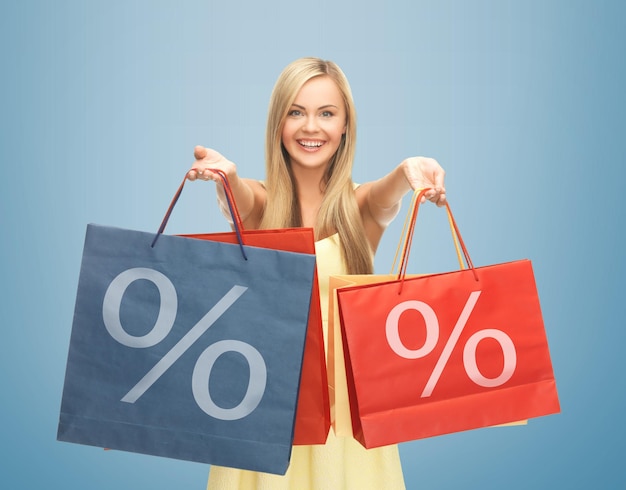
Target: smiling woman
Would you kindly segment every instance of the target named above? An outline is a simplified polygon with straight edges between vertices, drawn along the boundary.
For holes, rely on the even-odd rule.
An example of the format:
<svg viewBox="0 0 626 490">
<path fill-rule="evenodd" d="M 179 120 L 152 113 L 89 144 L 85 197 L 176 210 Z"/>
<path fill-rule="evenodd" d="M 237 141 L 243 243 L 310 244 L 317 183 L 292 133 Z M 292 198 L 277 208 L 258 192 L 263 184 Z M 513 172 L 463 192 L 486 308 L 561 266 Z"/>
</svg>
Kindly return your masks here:
<svg viewBox="0 0 626 490">
<path fill-rule="evenodd" d="M 307 81 L 298 94 L 289 111 L 282 130 L 282 142 L 286 151 L 290 156 L 291 167 L 293 172 L 302 172 L 321 167 L 325 167 L 337 150 L 346 131 L 346 115 L 342 96 L 335 82 L 327 76 L 320 76 Z M 308 225 L 305 222 L 305 226 L 314 226 L 314 223 Z"/>
<path fill-rule="evenodd" d="M 217 180 L 219 195 L 223 196 L 221 181 L 212 170 L 218 169 L 227 174 L 246 228 L 313 227 L 315 232 L 317 265 L 324 331 L 326 338 L 329 303 L 328 284 L 330 274 L 365 274 L 373 272 L 373 257 L 385 228 L 398 212 L 402 198 L 410 189 L 429 188 L 426 198 L 440 205 L 445 204 L 444 171 L 435 160 L 421 157 L 408 158 L 380 180 L 356 186 L 352 180 L 356 135 L 356 116 L 350 88 L 345 75 L 335 63 L 314 58 L 303 58 L 293 62 L 282 72 L 272 92 L 266 134 L 266 178 L 264 182 L 240 178 L 233 163 L 214 150 L 195 147 L 196 160 L 188 174 L 189 179 Z M 397 445 L 367 450 L 352 437 L 337 436 L 332 430 L 325 445 L 294 446 L 287 475 L 280 476 L 213 466 L 209 478 L 208 489 L 274 489 L 314 490 L 325 488 L 336 490 L 405 489 Z M 338 433 L 351 434 L 350 428 L 334 426 Z"/>
</svg>

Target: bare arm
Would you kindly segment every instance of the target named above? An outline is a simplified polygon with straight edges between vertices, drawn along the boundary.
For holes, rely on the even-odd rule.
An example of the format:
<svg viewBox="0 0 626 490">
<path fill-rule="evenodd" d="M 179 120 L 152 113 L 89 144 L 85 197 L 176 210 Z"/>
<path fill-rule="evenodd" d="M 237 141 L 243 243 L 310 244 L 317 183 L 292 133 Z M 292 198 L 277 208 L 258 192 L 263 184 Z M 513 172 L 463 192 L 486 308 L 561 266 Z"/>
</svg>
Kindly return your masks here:
<svg viewBox="0 0 626 490">
<path fill-rule="evenodd" d="M 210 169 L 218 169 L 225 173 L 229 181 L 233 196 L 243 223 L 244 228 L 255 229 L 259 226 L 265 204 L 266 195 L 265 188 L 257 181 L 238 177 L 236 165 L 214 150 L 197 145 L 194 150 L 195 161 L 186 177 L 191 181 L 200 180 L 214 180 L 217 184 L 218 202 L 228 220 L 228 207 L 221 178 Z"/>
<path fill-rule="evenodd" d="M 446 197 L 444 183 L 445 172 L 435 159 L 423 157 L 413 157 L 405 160 L 387 175 L 376 181 L 362 185 L 356 191 L 356 195 L 367 237 L 375 251 L 385 229 L 398 213 L 400 208 L 403 196 L 413 189 L 430 188 L 423 198 L 422 202 L 428 200 L 440 206 L 445 205 Z"/>
</svg>

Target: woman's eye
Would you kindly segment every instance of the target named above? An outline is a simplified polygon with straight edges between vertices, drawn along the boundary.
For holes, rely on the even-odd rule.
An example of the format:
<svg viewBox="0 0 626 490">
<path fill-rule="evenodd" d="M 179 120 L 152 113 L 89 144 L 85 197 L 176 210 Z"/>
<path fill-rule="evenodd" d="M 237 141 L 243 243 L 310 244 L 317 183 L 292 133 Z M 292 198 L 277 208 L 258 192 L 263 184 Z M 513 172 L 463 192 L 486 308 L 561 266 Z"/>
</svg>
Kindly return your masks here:
<svg viewBox="0 0 626 490">
<path fill-rule="evenodd" d="M 329 111 L 324 111 L 321 113 L 322 117 L 332 117 L 333 115 L 333 113 Z"/>
<path fill-rule="evenodd" d="M 300 116 L 302 114 L 300 110 L 294 110 L 296 109 L 289 111 L 288 115 L 292 117 Z"/>
</svg>

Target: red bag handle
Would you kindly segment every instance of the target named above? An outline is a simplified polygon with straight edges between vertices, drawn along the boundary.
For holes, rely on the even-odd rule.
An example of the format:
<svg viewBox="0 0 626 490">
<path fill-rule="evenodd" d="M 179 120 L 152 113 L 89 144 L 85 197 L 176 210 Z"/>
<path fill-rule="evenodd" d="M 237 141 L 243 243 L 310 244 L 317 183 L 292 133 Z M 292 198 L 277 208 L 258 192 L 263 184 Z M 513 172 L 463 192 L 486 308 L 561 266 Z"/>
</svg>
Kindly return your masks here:
<svg viewBox="0 0 626 490">
<path fill-rule="evenodd" d="M 401 288 L 405 279 L 409 256 L 411 247 L 419 208 L 421 199 L 430 188 L 426 188 L 416 192 L 417 196 L 413 199 L 413 208 L 409 211 L 411 214 L 410 221 L 406 232 L 405 243 L 400 264 L 398 275 L 398 279 L 401 280 Z M 445 204 L 453 233 L 453 239 L 459 240 L 458 241 L 468 268 L 472 270 L 475 279 L 478 281 L 478 277 L 466 247 L 448 203 Z"/>
<path fill-rule="evenodd" d="M 208 169 L 218 175 L 222 181 L 228 206 L 231 216 L 233 219 L 233 226 L 235 230 L 242 254 L 245 260 L 248 260 L 243 246 L 244 244 L 242 234 L 243 226 L 241 218 L 237 208 L 227 176 L 222 170 L 216 169 Z M 167 210 L 159 228 L 152 242 L 151 246 L 154 247 L 159 237 L 164 231 L 173 209 L 181 194 L 185 184 L 187 177 L 185 176 L 178 188 Z"/>
</svg>

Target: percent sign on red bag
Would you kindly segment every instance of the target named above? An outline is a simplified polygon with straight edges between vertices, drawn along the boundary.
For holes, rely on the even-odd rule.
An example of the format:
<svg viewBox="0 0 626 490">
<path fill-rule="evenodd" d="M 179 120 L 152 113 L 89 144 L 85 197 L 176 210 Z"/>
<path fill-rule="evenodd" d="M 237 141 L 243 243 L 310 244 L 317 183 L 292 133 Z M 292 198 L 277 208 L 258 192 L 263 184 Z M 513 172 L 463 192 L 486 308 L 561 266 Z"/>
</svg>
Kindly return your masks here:
<svg viewBox="0 0 626 490">
<path fill-rule="evenodd" d="M 510 379 L 514 372 L 517 365 L 517 356 L 515 346 L 510 336 L 500 329 L 486 328 L 473 333 L 462 347 L 462 363 L 466 375 L 477 385 L 488 388 L 500 386 Z M 425 301 L 409 300 L 396 305 L 389 313 L 386 323 L 386 335 L 388 344 L 395 353 L 401 357 L 408 359 L 417 359 L 425 357 L 432 353 L 439 343 L 440 331 L 438 318 L 434 310 Z M 442 374 L 481 294 L 481 291 L 472 291 L 469 296 L 442 350 L 422 392 L 421 397 L 430 397 Z M 403 313 L 411 310 L 419 312 L 424 320 L 426 337 L 422 346 L 416 349 L 410 349 L 405 345 L 400 337 L 400 318 Z M 499 373 L 494 377 L 484 376 L 477 364 L 477 351 L 480 341 L 490 338 L 498 344 L 502 352 L 502 356 L 494 355 L 488 356 L 483 362 L 483 370 Z M 485 366 L 485 362 L 489 362 L 490 366 Z"/>
<path fill-rule="evenodd" d="M 560 408 L 531 261 L 525 260 L 474 268 L 459 235 L 470 269 L 339 289 L 337 293 L 343 332 L 353 429 L 356 438 L 367 448 L 493 425 L 509 423 L 558 412 Z"/>
</svg>

